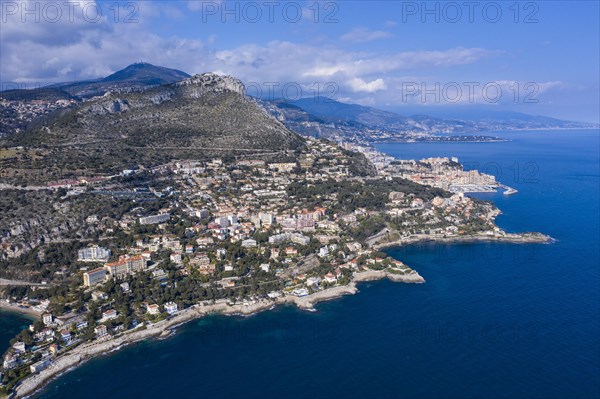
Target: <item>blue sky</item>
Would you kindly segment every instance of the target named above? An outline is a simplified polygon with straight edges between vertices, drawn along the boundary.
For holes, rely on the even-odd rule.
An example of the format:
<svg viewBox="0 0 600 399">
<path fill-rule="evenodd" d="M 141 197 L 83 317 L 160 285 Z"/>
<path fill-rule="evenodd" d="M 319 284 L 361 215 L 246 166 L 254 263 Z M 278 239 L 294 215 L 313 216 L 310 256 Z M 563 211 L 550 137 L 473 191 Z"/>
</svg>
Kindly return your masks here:
<svg viewBox="0 0 600 399">
<path fill-rule="evenodd" d="M 168 1 L 76 1 L 65 7 L 63 1 L 2 1 L 0 78 L 5 89 L 11 81 L 31 87 L 43 83 L 103 77 L 137 60 L 177 68 L 193 74 L 211 71 L 234 75 L 249 85 L 249 93 L 269 96 L 294 98 L 298 95 L 328 94 L 340 100 L 395 110 L 404 113 L 428 113 L 476 110 L 511 110 L 577 120 L 598 122 L 600 81 L 600 10 L 597 1 L 489 2 L 333 1 Z M 62 7 L 59 16 L 54 8 Z"/>
</svg>

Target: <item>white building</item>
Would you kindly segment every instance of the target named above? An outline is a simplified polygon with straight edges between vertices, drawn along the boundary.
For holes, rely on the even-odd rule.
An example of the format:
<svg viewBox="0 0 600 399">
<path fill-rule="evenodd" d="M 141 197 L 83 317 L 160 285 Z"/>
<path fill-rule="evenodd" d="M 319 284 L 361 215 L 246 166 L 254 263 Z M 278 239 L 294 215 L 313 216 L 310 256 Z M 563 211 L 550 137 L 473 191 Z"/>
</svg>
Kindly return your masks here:
<svg viewBox="0 0 600 399">
<path fill-rule="evenodd" d="M 83 248 L 78 251 L 78 261 L 83 262 L 107 262 L 111 255 L 111 250 L 102 247 L 96 246 L 90 246 L 92 247 Z"/>
<path fill-rule="evenodd" d="M 170 315 L 171 315 L 177 312 L 178 310 L 178 306 L 176 303 L 172 302 L 169 302 L 164 305 L 164 307 L 166 312 Z"/>
<path fill-rule="evenodd" d="M 245 239 L 247 240 L 243 240 L 241 244 L 243 248 L 244 247 L 256 247 L 257 245 L 257 241 L 253 239 Z"/>
<path fill-rule="evenodd" d="M 162 223 L 170 220 L 171 215 L 168 213 L 160 213 L 162 214 L 148 216 L 146 217 L 140 217 L 138 222 L 142 225 L 146 225 Z"/>
<path fill-rule="evenodd" d="M 49 313 L 44 313 L 42 317 L 42 322 L 43 320 L 44 325 L 49 326 L 53 324 L 53 316 Z"/>
</svg>

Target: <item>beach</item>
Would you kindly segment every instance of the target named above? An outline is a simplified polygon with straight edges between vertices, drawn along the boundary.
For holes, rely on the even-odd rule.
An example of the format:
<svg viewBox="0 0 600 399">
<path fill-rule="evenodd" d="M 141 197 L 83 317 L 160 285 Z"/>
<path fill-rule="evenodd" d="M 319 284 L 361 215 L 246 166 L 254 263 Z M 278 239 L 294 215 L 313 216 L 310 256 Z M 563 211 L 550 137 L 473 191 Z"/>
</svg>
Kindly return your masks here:
<svg viewBox="0 0 600 399">
<path fill-rule="evenodd" d="M 12 312 L 23 314 L 32 317 L 36 319 L 39 318 L 42 313 L 38 311 L 31 307 L 25 307 L 12 303 L 7 302 L 4 300 L 0 300 L 0 309 Z"/>
</svg>

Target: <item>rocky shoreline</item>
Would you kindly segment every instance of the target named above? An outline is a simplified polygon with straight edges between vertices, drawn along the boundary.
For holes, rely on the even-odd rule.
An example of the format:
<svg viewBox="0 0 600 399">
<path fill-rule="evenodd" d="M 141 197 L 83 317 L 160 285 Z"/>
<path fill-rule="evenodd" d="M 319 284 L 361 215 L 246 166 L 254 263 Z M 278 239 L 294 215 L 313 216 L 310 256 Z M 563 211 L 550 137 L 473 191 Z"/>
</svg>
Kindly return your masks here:
<svg viewBox="0 0 600 399">
<path fill-rule="evenodd" d="M 357 282 L 379 280 L 387 278 L 394 282 L 415 283 L 422 283 L 426 281 L 414 270 L 406 274 L 397 274 L 384 270 L 371 270 L 355 273 L 354 278 L 348 285 L 337 286 L 302 297 L 286 294 L 275 299 L 264 299 L 248 304 L 236 304 L 232 305 L 223 300 L 208 305 L 198 304 L 183 310 L 171 318 L 123 334 L 110 339 L 83 344 L 57 357 L 49 367 L 38 374 L 29 376 L 19 383 L 9 398 L 20 398 L 27 397 L 38 391 L 50 381 L 95 357 L 119 349 L 124 346 L 152 337 L 167 337 L 172 329 L 189 321 L 213 314 L 249 316 L 281 305 L 292 304 L 303 310 L 314 310 L 314 305 L 320 302 L 335 299 L 345 295 L 352 295 L 358 293 Z"/>
<path fill-rule="evenodd" d="M 418 235 L 411 236 L 389 241 L 381 242 L 373 245 L 373 248 L 378 250 L 391 247 L 407 245 L 422 242 L 438 242 L 445 243 L 468 242 L 501 242 L 518 244 L 535 243 L 542 244 L 556 242 L 552 237 L 539 233 L 503 233 L 483 234 L 456 236 Z"/>
<path fill-rule="evenodd" d="M 53 379 L 97 356 L 119 349 L 124 346 L 152 337 L 168 337 L 174 328 L 195 319 L 212 314 L 249 316 L 281 305 L 292 304 L 303 310 L 314 310 L 314 305 L 319 302 L 335 299 L 345 295 L 352 295 L 358 292 L 357 283 L 361 282 L 388 279 L 395 282 L 412 283 L 425 283 L 423 277 L 413 270 L 403 273 L 391 271 L 387 270 L 371 270 L 354 273 L 353 280 L 347 285 L 333 287 L 302 297 L 286 294 L 274 299 L 265 299 L 245 304 L 229 304 L 224 300 L 209 304 L 197 304 L 180 312 L 171 318 L 140 328 L 106 340 L 83 344 L 57 357 L 49 367 L 39 373 L 28 377 L 19 383 L 9 398 L 22 398 L 32 395 Z M 432 235 L 418 235 L 375 244 L 372 248 L 377 249 L 429 241 L 442 242 L 499 242 L 522 243 L 549 243 L 554 241 L 551 237 L 538 233 L 511 234 L 507 233 L 495 233 L 464 236 L 439 237 Z"/>
</svg>

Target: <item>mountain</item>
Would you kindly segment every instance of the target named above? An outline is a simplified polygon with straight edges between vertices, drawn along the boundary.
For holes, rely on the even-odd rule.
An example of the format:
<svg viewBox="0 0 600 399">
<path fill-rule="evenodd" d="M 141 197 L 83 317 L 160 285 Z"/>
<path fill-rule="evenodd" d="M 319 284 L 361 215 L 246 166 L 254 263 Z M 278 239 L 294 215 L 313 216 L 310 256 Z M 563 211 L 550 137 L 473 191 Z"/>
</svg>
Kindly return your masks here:
<svg viewBox="0 0 600 399">
<path fill-rule="evenodd" d="M 102 95 L 108 91 L 125 90 L 137 90 L 149 87 L 173 83 L 190 77 L 190 75 L 179 70 L 157 66 L 147 63 L 135 63 L 102 79 L 75 82 L 61 83 L 49 86 L 55 88 L 65 91 L 76 97 L 85 98 Z"/>
<path fill-rule="evenodd" d="M 232 77 L 208 73 L 188 78 L 178 82 L 154 87 L 138 92 L 109 92 L 102 96 L 57 111 L 25 132 L 19 133 L 12 138 L 12 145 L 19 145 L 28 148 L 47 148 L 49 156 L 44 159 L 49 163 L 47 173 L 51 172 L 53 167 L 60 167 L 60 176 L 90 173 L 115 173 L 127 168 L 156 165 L 175 159 L 209 159 L 213 157 L 250 156 L 262 157 L 271 154 L 283 160 L 294 151 L 304 146 L 304 140 L 270 115 L 254 100 L 245 96 L 243 83 Z"/>
<path fill-rule="evenodd" d="M 301 145 L 300 138 L 264 112 L 255 101 L 244 96 L 244 86 L 240 81 L 232 77 L 206 73 L 173 83 L 147 89 L 142 92 L 109 92 L 104 95 L 85 102 L 76 107 L 64 110 L 51 122 L 23 135 L 19 140 L 30 143 L 55 145 L 75 145 L 103 141 L 117 142 L 136 147 L 180 147 L 223 148 L 233 150 L 286 150 Z"/>
<path fill-rule="evenodd" d="M 336 122 L 357 123 L 367 126 L 384 125 L 389 125 L 403 121 L 402 117 L 395 113 L 374 108 L 355 104 L 342 103 L 326 97 L 318 97 L 314 98 L 304 98 L 293 102 L 292 104 L 310 113 L 315 116 L 324 120 L 328 123 Z"/>
<path fill-rule="evenodd" d="M 587 128 L 598 127 L 594 125 L 514 112 L 479 112 L 470 117 L 461 114 L 453 116 L 451 110 L 447 113 L 446 118 L 434 117 L 427 115 L 415 115 L 405 116 L 390 111 L 354 104 L 343 103 L 325 97 L 305 98 L 294 101 L 279 100 L 271 101 L 265 107 L 269 112 L 292 129 L 302 134 L 312 135 L 316 133 L 332 139 L 370 142 L 383 141 L 403 141 L 424 140 L 446 141 L 453 140 L 483 141 L 497 140 L 498 138 L 488 136 L 472 135 L 476 133 L 509 130 Z M 454 135 L 444 137 L 445 132 Z M 468 133 L 463 136 L 454 136 L 461 133 Z"/>
<path fill-rule="evenodd" d="M 72 100 L 75 98 L 62 89 L 49 87 L 45 87 L 43 88 L 28 90 L 17 89 L 1 91 L 0 94 L 0 99 L 8 101 L 40 101 L 38 100 L 53 102 L 61 100 Z"/>
</svg>

